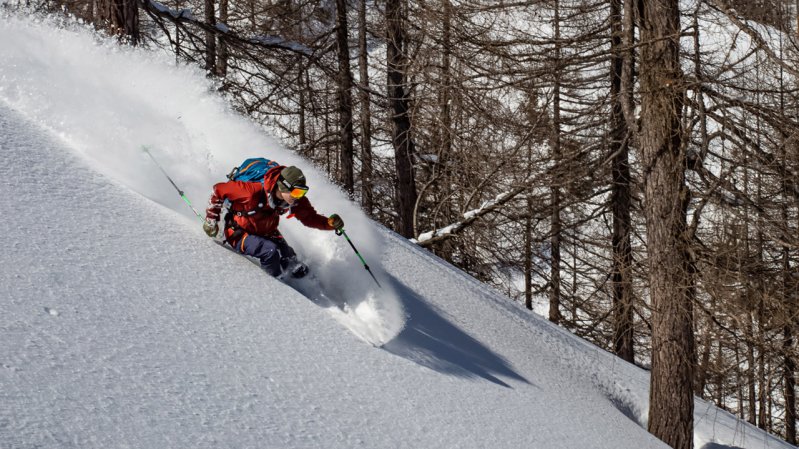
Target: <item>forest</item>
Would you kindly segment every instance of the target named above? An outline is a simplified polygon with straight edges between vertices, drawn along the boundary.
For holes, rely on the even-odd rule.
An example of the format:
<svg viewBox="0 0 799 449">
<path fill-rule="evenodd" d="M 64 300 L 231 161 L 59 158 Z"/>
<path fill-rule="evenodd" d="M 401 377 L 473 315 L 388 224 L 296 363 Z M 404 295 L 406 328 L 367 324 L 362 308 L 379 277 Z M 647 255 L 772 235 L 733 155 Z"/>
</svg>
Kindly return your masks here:
<svg viewBox="0 0 799 449">
<path fill-rule="evenodd" d="M 25 6 L 49 13 L 70 15 L 118 37 L 121 45 L 139 45 L 174 55 L 175 63 L 199 66 L 235 110 L 257 122 L 288 147 L 327 173 L 370 217 L 557 324 L 625 360 L 652 371 L 648 430 L 674 448 L 692 448 L 693 395 L 706 399 L 795 445 L 799 270 L 799 0 L 323 0 L 28 0 Z"/>
</svg>

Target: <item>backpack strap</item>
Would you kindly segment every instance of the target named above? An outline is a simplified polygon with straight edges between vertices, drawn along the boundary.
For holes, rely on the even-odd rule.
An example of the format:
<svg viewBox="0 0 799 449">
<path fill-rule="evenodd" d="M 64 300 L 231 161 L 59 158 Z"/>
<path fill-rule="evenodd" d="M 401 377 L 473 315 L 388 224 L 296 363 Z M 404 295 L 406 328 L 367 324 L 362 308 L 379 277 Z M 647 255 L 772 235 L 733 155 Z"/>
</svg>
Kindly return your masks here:
<svg viewBox="0 0 799 449">
<path fill-rule="evenodd" d="M 230 212 L 237 216 L 251 216 L 255 215 L 259 213 L 271 213 L 267 207 L 267 200 L 265 192 L 261 192 L 258 204 L 254 209 L 247 210 L 245 209 L 239 210 L 235 210 L 231 209 Z"/>
<path fill-rule="evenodd" d="M 231 235 L 226 237 L 227 243 L 234 247 L 236 246 L 243 236 L 247 234 L 245 230 L 234 223 L 234 225 L 230 228 L 235 229 Z"/>
<path fill-rule="evenodd" d="M 263 203 L 259 203 L 257 208 L 255 209 L 249 210 L 235 211 L 231 211 L 234 215 L 239 216 L 251 216 L 255 215 L 259 213 L 264 213 L 269 212 L 264 210 L 265 205 Z"/>
<path fill-rule="evenodd" d="M 247 232 L 235 222 L 234 217 L 239 216 L 253 216 L 259 213 L 266 214 L 271 214 L 276 212 L 272 209 L 267 208 L 267 200 L 264 192 L 262 192 L 260 200 L 256 208 L 249 210 L 238 210 L 228 209 L 224 219 L 225 226 L 224 229 L 233 229 L 233 233 L 229 236 L 224 237 L 227 243 L 235 247 L 240 240 Z"/>
</svg>

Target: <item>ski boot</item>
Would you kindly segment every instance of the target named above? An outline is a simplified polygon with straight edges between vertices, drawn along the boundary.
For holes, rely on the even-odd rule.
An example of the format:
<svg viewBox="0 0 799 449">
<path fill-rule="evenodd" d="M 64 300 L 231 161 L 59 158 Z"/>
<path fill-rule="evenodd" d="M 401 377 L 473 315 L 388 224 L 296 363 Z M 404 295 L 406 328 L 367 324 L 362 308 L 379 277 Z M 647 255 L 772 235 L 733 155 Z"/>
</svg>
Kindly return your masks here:
<svg viewBox="0 0 799 449">
<path fill-rule="evenodd" d="M 298 261 L 296 264 L 289 268 L 290 275 L 294 278 L 301 278 L 307 275 L 309 271 L 309 267 L 305 264 Z"/>
<path fill-rule="evenodd" d="M 301 278 L 307 275 L 309 271 L 309 267 L 305 264 L 297 260 L 295 256 L 286 260 L 281 264 L 283 268 L 283 276 L 289 275 L 293 278 Z"/>
</svg>

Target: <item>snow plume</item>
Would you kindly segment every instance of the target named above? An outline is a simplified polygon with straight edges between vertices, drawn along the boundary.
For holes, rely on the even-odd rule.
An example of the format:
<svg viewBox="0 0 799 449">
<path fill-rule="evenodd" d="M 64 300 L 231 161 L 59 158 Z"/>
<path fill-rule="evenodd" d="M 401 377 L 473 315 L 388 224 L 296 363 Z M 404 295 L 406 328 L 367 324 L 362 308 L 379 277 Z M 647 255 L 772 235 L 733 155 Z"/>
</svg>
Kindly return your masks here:
<svg viewBox="0 0 799 449">
<path fill-rule="evenodd" d="M 156 166 L 142 150 L 144 144 L 200 212 L 204 210 L 213 184 L 225 180 L 224 175 L 247 157 L 264 156 L 286 165 L 296 165 L 304 171 L 311 187 L 308 196 L 319 213 L 327 215 L 336 212 L 344 218 L 347 231 L 378 278 L 384 273 L 380 265 L 383 238 L 360 210 L 321 172 L 289 151 L 247 119 L 240 116 L 216 93 L 200 68 L 177 65 L 169 55 L 117 45 L 115 40 L 97 36 L 78 25 L 57 28 L 49 19 L 30 20 L 5 15 L 0 22 L 0 101 L 56 135 L 98 171 L 107 174 L 112 180 L 193 221 L 197 234 L 201 232 L 198 220 Z M 304 227 L 295 220 L 284 219 L 280 227 L 287 239 L 326 286 L 334 285 L 336 299 L 348 303 L 350 315 L 340 319 L 346 326 L 358 326 L 357 334 L 375 344 L 382 344 L 401 331 L 404 321 L 403 311 L 395 292 L 388 286 L 378 290 L 343 237 Z M 147 225 L 147 216 L 132 225 Z"/>
<path fill-rule="evenodd" d="M 7 211 L 0 260 L 0 447 L 263 448 L 461 448 L 634 449 L 666 447 L 645 430 L 649 378 L 647 372 L 575 337 L 401 237 L 369 222 L 324 176 L 233 112 L 213 93 L 201 70 L 175 66 L 170 57 L 121 47 L 80 28 L 55 30 L 50 24 L 0 15 L 0 209 Z M 263 155 L 307 170 L 312 200 L 321 213 L 339 212 L 346 220 L 348 233 L 383 286 L 379 289 L 341 236 L 304 228 L 293 219 L 282 224 L 287 237 L 314 269 L 315 276 L 286 281 L 314 302 L 263 273 L 249 261 L 210 242 L 168 181 L 140 148 L 145 144 L 200 211 L 204 208 L 210 185 L 246 156 Z M 737 418 L 697 399 L 695 447 L 785 448 L 790 447 Z M 383 348 L 375 351 L 356 337 Z"/>
</svg>

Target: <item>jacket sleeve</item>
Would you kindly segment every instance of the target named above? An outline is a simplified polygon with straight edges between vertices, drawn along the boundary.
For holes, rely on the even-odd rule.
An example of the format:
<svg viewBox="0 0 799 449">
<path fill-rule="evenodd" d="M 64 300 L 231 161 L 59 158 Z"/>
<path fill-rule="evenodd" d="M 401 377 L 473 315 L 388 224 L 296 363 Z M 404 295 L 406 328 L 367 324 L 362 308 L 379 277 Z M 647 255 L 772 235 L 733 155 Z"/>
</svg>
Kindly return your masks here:
<svg viewBox="0 0 799 449">
<path fill-rule="evenodd" d="M 218 221 L 220 217 L 221 209 L 223 205 L 223 199 L 218 196 L 215 185 L 212 191 L 212 195 L 210 196 L 208 206 L 206 209 L 206 221 Z"/>
<path fill-rule="evenodd" d="M 292 208 L 292 212 L 297 219 L 306 226 L 312 228 L 329 231 L 334 229 L 328 224 L 328 220 L 325 216 L 318 214 L 308 199 L 304 197 L 297 201 Z"/>
</svg>

